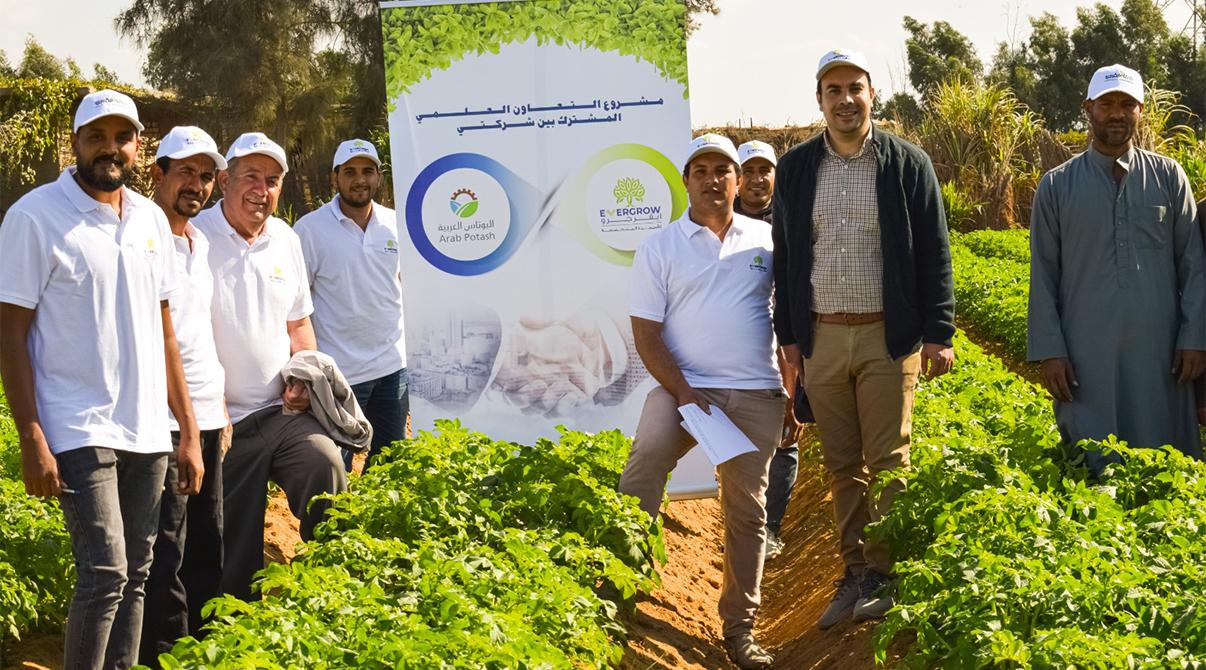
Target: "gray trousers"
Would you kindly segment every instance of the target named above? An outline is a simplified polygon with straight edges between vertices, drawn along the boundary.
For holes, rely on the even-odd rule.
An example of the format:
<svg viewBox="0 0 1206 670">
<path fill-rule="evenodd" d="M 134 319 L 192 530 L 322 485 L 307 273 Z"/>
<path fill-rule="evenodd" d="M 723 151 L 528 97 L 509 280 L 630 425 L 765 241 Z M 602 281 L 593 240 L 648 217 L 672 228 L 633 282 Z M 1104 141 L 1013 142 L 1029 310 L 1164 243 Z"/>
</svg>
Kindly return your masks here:
<svg viewBox="0 0 1206 670">
<path fill-rule="evenodd" d="M 251 598 L 252 575 L 264 566 L 264 525 L 268 481 L 274 482 L 284 490 L 292 513 L 300 520 L 300 530 L 303 541 L 312 539 L 314 529 L 330 506 L 329 500 L 308 505 L 314 496 L 325 493 L 338 493 L 347 490 L 347 480 L 339 449 L 310 413 L 285 415 L 280 405 L 255 412 L 234 424 L 231 448 L 223 461 L 223 535 L 225 546 L 225 562 L 222 580 L 222 591 L 245 600 Z"/>
<path fill-rule="evenodd" d="M 65 632 L 64 666 L 65 670 L 122 669 L 131 667 L 137 660 L 143 617 L 145 583 L 152 563 L 152 549 L 158 527 L 160 499 L 169 453 L 143 454 L 89 446 L 56 455 L 61 478 L 67 487 L 59 498 L 71 540 L 77 578 Z M 164 433 L 164 445 L 168 446 L 168 435 Z"/>
</svg>

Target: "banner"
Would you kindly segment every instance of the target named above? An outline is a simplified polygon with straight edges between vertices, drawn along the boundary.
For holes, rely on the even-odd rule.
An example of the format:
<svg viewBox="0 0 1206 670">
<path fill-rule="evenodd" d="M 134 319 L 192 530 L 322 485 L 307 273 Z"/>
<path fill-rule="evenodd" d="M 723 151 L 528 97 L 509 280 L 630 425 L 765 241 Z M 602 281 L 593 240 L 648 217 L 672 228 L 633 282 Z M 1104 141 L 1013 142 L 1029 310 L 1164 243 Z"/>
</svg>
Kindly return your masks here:
<svg viewBox="0 0 1206 670">
<path fill-rule="evenodd" d="M 628 319 L 628 276 L 635 249 L 648 236 L 681 216 L 687 205 L 680 167 L 691 135 L 682 0 L 521 0 L 444 2 L 419 0 L 381 2 L 392 164 L 401 235 L 411 243 L 401 245 L 412 421 L 415 429 L 429 429 L 437 418 L 454 417 L 494 437 L 528 443 L 554 435 L 558 424 L 589 432 L 617 428 L 632 435 L 652 380 L 635 352 Z M 708 466 L 704 476 L 675 476 L 680 488 L 715 484 Z"/>
</svg>

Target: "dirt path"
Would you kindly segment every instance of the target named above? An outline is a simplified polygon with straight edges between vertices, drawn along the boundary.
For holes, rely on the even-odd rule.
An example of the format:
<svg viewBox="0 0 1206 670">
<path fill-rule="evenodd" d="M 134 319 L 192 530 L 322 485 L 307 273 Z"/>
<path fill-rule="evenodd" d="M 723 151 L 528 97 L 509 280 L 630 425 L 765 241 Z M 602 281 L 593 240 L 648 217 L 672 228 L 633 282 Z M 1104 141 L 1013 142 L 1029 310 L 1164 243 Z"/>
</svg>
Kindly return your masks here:
<svg viewBox="0 0 1206 670">
<path fill-rule="evenodd" d="M 757 631 L 760 639 L 776 657 L 776 667 L 785 670 L 861 670 L 873 667 L 871 639 L 873 624 L 842 624 L 824 633 L 813 626 L 832 596 L 832 584 L 843 570 L 837 552 L 827 482 L 815 448 L 801 454 L 800 471 L 781 534 L 786 544 L 782 555 L 767 565 L 763 583 L 763 602 Z M 663 569 L 663 586 L 638 604 L 636 616 L 629 626 L 631 641 L 620 670 L 712 670 L 731 667 L 720 646 L 720 622 L 715 610 L 721 576 L 721 513 L 716 499 L 670 503 L 665 513 L 669 562 Z"/>
</svg>

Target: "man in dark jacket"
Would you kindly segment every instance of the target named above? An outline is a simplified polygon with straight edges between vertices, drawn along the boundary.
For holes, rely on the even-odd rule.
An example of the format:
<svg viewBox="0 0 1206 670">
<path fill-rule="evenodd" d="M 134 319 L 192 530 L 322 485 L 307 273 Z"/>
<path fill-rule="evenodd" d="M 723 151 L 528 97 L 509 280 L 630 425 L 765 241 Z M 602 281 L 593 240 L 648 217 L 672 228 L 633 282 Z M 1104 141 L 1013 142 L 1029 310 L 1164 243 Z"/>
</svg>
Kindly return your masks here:
<svg viewBox="0 0 1206 670">
<path fill-rule="evenodd" d="M 893 481 L 876 500 L 869 496 L 869 485 L 880 472 L 908 465 L 913 395 L 919 372 L 934 377 L 948 372 L 953 362 L 954 304 L 949 246 L 939 187 L 929 156 L 913 145 L 871 126 L 870 109 L 874 95 L 866 58 L 858 52 L 835 50 L 822 57 L 817 70 L 817 100 L 828 124 L 825 132 L 791 150 L 780 159 L 772 227 L 776 252 L 774 329 L 788 363 L 801 375 L 820 433 L 825 465 L 829 472 L 845 573 L 818 626 L 824 629 L 851 615 L 856 622 L 881 617 L 893 605 L 888 588 L 891 563 L 889 548 L 864 539 L 864 526 L 881 518 L 904 481 Z"/>
</svg>

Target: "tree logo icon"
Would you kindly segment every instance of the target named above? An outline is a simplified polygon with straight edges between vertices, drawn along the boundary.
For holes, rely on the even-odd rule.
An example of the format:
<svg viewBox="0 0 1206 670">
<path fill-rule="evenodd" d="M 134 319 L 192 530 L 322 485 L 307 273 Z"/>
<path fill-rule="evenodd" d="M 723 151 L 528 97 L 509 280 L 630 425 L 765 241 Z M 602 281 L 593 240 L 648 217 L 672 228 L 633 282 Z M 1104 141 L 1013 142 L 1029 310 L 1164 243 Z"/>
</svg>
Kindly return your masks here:
<svg viewBox="0 0 1206 670">
<path fill-rule="evenodd" d="M 453 192 L 449 202 L 451 210 L 454 214 L 460 218 L 467 218 L 473 215 L 478 209 L 479 204 L 477 196 L 469 188 L 461 188 Z"/>
<path fill-rule="evenodd" d="M 755 256 L 753 260 L 755 265 L 760 266 L 762 266 L 764 262 L 762 256 L 758 255 L 759 256 Z"/>
<path fill-rule="evenodd" d="M 643 184 L 639 179 L 631 177 L 625 177 L 617 180 L 613 190 L 613 195 L 616 199 L 617 204 L 626 201 L 626 206 L 631 207 L 634 201 L 639 202 L 644 202 L 644 198 L 646 194 L 646 190 Z"/>
</svg>

